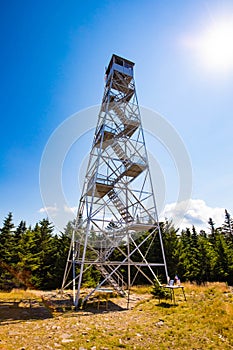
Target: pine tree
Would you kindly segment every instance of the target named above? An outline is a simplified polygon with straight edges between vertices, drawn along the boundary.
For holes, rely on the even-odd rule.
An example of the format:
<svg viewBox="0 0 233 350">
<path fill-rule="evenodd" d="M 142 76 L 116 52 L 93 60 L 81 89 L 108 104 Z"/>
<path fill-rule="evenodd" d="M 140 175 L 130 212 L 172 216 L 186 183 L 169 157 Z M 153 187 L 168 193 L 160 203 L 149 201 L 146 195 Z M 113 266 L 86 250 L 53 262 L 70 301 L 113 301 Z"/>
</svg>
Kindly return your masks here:
<svg viewBox="0 0 233 350">
<path fill-rule="evenodd" d="M 21 220 L 17 228 L 16 228 L 14 236 L 15 236 L 15 240 L 18 241 L 19 241 L 22 236 L 26 231 L 27 230 L 26 223 L 25 221 Z"/>
<path fill-rule="evenodd" d="M 13 220 L 13 216 L 11 212 L 10 212 L 4 221 L 3 226 L 0 230 L 0 258 L 6 262 L 10 262 L 11 260 L 11 255 L 13 240 L 13 231 L 14 227 Z"/>
<path fill-rule="evenodd" d="M 65 235 L 71 239 L 73 231 L 75 228 L 75 220 L 71 221 L 67 221 L 69 222 L 67 223 L 66 226 L 63 231 L 64 231 L 64 235 Z"/>
<path fill-rule="evenodd" d="M 16 229 L 12 237 L 12 258 L 11 262 L 14 268 L 15 268 L 17 264 L 19 261 L 19 250 L 20 248 L 19 243 L 21 238 L 26 231 L 27 230 L 26 226 L 26 222 L 22 220 Z"/>
<path fill-rule="evenodd" d="M 212 244 L 208 239 L 206 235 L 201 234 L 199 235 L 198 236 L 197 254 L 198 260 L 198 269 L 197 273 L 196 278 L 197 283 L 200 284 L 213 280 L 213 269 L 215 258 L 215 254 L 214 249 Z"/>
<path fill-rule="evenodd" d="M 194 228 L 193 231 L 193 235 L 191 232 L 189 228 L 186 228 L 185 232 L 183 229 L 180 239 L 180 247 L 179 245 L 180 254 L 178 267 L 180 276 L 180 278 L 184 278 L 185 280 L 194 281 L 197 279 L 198 271 L 199 273 L 198 255 L 198 251 L 196 234 L 196 230 Z"/>
<path fill-rule="evenodd" d="M 212 218 L 209 218 L 208 225 L 209 223 L 211 232 L 209 236 L 211 242 L 214 244 L 215 240 L 216 234 L 215 224 Z"/>
<path fill-rule="evenodd" d="M 36 289 L 39 288 L 40 285 L 36 276 L 36 273 L 39 268 L 40 263 L 40 259 L 38 251 L 38 246 L 34 229 L 28 228 L 21 236 L 18 245 L 18 252 L 19 260 L 17 264 L 17 269 L 20 274 L 24 279 L 25 286 L 30 286 Z"/>
<path fill-rule="evenodd" d="M 39 223 L 35 230 L 35 239 L 37 243 L 38 249 L 39 265 L 36 271 L 36 277 L 39 284 L 39 288 L 45 289 L 49 289 L 52 278 L 51 271 L 54 263 L 54 259 L 56 255 L 55 247 L 53 243 L 53 235 L 52 237 L 53 227 L 51 223 L 50 223 L 48 219 L 42 219 Z"/>
<path fill-rule="evenodd" d="M 0 230 L 0 289 L 7 289 L 13 287 L 12 275 L 9 271 L 10 265 L 12 262 L 13 256 L 12 252 L 14 248 L 13 231 L 14 227 L 13 220 L 13 216 L 11 212 L 10 212 L 3 222 L 3 226 Z"/>
<path fill-rule="evenodd" d="M 161 227 L 164 249 L 166 257 L 167 267 L 170 277 L 171 275 L 172 280 L 176 274 L 180 275 L 180 272 L 178 271 L 179 255 L 179 241 L 177 235 L 178 229 L 175 229 L 172 223 L 167 221 L 165 223 L 161 223 L 160 227 Z"/>
<path fill-rule="evenodd" d="M 28 229 L 25 233 L 21 235 L 19 242 L 19 260 L 17 266 L 21 274 L 27 276 L 27 283 L 33 285 L 34 288 L 47 289 L 52 279 L 53 279 L 51 275 L 52 267 L 54 264 L 56 253 L 56 246 L 52 235 L 53 229 L 53 225 L 46 219 L 44 219 L 35 225 L 34 229 Z"/>
<path fill-rule="evenodd" d="M 192 240 L 192 244 L 193 248 L 198 248 L 198 235 L 195 227 L 193 224 L 192 229 L 192 235 L 191 233 Z"/>
<path fill-rule="evenodd" d="M 221 282 L 225 282 L 228 280 L 229 274 L 229 262 L 230 264 L 229 257 L 229 252 L 227 244 L 225 239 L 223 235 L 219 232 L 217 232 L 216 235 L 214 248 L 216 255 L 216 256 L 214 264 L 214 280 L 217 281 Z"/>
<path fill-rule="evenodd" d="M 222 232 L 225 236 L 228 242 L 233 242 L 233 220 L 232 220 L 230 215 L 228 211 L 225 208 L 225 219 L 224 223 L 222 227 Z"/>
<path fill-rule="evenodd" d="M 49 282 L 49 287 L 53 289 L 60 288 L 62 284 L 62 281 L 66 263 L 69 249 L 70 245 L 70 239 L 66 234 L 62 233 L 61 232 L 59 236 L 57 235 L 53 236 L 53 243 L 55 251 L 53 257 L 54 260 L 52 265 L 51 266 L 50 270 L 51 278 Z"/>
</svg>

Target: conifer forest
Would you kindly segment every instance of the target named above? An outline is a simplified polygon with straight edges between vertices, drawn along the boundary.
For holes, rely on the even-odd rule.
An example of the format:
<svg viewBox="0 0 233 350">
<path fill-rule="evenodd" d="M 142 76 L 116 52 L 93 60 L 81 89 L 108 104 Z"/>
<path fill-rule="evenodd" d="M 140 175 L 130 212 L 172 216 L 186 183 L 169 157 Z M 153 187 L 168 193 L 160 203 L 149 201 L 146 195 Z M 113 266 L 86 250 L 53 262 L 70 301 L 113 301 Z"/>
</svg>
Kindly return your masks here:
<svg viewBox="0 0 233 350">
<path fill-rule="evenodd" d="M 34 227 L 29 226 L 22 220 L 19 225 L 15 226 L 11 211 L 3 221 L 0 230 L 0 290 L 10 290 L 14 288 L 31 288 L 43 290 L 59 289 L 62 283 L 63 275 L 69 249 L 73 223 L 68 222 L 63 232 L 56 233 L 52 224 L 47 218 L 36 223 Z M 173 278 L 177 274 L 182 282 L 188 281 L 203 285 L 207 282 L 225 282 L 233 286 L 233 221 L 229 213 L 225 209 L 225 220 L 220 227 L 216 227 L 213 218 L 209 219 L 206 231 L 202 230 L 198 232 L 194 226 L 183 230 L 175 229 L 171 222 L 160 222 L 169 275 Z M 93 266 L 83 275 L 83 287 L 94 286 L 101 278 L 101 273 Z M 148 239 L 148 244 L 154 244 L 153 252 L 158 252 L 159 240 L 155 235 L 152 243 Z M 141 275 L 135 281 L 139 286 L 146 283 Z M 120 252 L 116 250 L 110 259 L 115 259 Z M 127 273 L 127 267 L 121 267 L 123 275 Z M 163 280 L 165 276 L 161 276 L 159 269 L 156 274 Z M 143 241 L 144 233 L 138 239 Z"/>
</svg>

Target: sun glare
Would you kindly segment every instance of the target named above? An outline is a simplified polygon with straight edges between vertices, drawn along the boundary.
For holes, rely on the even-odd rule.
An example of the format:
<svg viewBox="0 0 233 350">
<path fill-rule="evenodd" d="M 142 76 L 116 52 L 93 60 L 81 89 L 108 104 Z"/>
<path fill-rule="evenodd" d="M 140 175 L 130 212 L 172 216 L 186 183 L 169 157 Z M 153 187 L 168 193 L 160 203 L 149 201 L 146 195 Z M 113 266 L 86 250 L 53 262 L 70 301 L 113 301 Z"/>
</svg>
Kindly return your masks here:
<svg viewBox="0 0 233 350">
<path fill-rule="evenodd" d="M 226 20 L 216 21 L 211 25 L 200 33 L 196 38 L 190 39 L 188 45 L 195 50 L 199 60 L 205 68 L 214 71 L 222 73 L 227 72 L 233 71 L 233 19 L 231 18 Z"/>
<path fill-rule="evenodd" d="M 203 34 L 202 38 L 200 40 L 200 52 L 202 56 L 204 63 L 211 68 L 215 68 L 219 70 L 226 70 L 233 69 L 233 22 L 228 23 L 217 23 L 211 28 Z"/>
</svg>

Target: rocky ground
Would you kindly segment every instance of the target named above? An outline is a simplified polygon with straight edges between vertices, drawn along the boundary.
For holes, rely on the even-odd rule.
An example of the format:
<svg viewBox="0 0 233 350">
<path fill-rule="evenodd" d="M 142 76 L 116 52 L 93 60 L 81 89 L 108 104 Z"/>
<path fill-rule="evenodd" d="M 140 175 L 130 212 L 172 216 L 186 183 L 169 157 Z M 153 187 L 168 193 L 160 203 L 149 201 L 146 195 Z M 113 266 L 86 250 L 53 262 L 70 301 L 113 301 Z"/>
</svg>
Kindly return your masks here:
<svg viewBox="0 0 233 350">
<path fill-rule="evenodd" d="M 135 306 L 143 300 L 152 297 L 148 294 L 140 295 L 134 294 L 130 295 L 129 304 L 127 299 L 118 297 L 107 300 L 103 298 L 97 302 L 93 300 L 86 305 L 85 309 L 74 311 L 70 298 L 70 294 L 62 295 L 52 292 L 46 292 L 33 291 L 39 300 L 28 299 L 4 301 L 0 302 L 0 320 L 1 324 L 0 335 L 0 349 L 8 350 L 45 349 L 76 349 L 80 350 L 89 349 L 100 349 L 104 350 L 111 349 L 112 345 L 108 348 L 108 342 L 105 335 L 110 332 L 120 332 L 121 328 L 125 330 L 126 317 L 128 320 L 133 316 L 129 316 Z M 97 341 L 98 345 L 95 345 L 95 339 L 99 333 L 103 333 L 103 339 Z M 121 346 L 122 341 L 119 333 L 119 338 L 117 342 Z M 117 327 L 115 323 L 117 319 Z M 140 333 L 136 336 L 140 337 Z"/>
<path fill-rule="evenodd" d="M 106 300 L 102 300 L 98 306 L 95 300 L 88 304 L 86 309 L 76 311 L 71 309 L 70 295 L 56 297 L 55 293 L 38 293 L 33 299 L 25 296 L 21 299 L 8 295 L 2 298 L 0 292 L 0 350 L 42 350 L 46 349 L 91 350 L 131 349 L 142 350 L 148 349 L 157 350 L 173 349 L 184 350 L 204 350 L 208 349 L 217 350 L 221 349 L 228 350 L 233 349 L 232 321 L 233 317 L 233 294 L 231 289 L 223 284 L 210 284 L 206 286 L 185 285 L 187 301 L 185 301 L 181 291 L 177 290 L 175 305 L 169 301 L 158 302 L 148 292 L 131 294 L 129 307 L 127 310 L 127 301 L 123 298 L 111 298 L 106 305 Z"/>
</svg>

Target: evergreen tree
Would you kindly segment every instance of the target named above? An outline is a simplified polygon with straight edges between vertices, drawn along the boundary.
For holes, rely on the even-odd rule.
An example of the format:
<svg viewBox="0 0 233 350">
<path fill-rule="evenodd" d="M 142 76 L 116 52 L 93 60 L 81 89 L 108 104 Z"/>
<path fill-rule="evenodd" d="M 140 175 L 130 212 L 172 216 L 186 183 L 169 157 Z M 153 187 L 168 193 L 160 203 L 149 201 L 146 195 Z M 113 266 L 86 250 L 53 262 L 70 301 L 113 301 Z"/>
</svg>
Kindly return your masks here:
<svg viewBox="0 0 233 350">
<path fill-rule="evenodd" d="M 61 288 L 63 277 L 64 272 L 70 245 L 70 239 L 66 234 L 60 233 L 60 235 L 55 235 L 52 240 L 53 242 L 54 247 L 53 258 L 53 262 L 50 267 L 50 280 L 46 282 L 47 286 L 47 289 L 54 289 Z"/>
<path fill-rule="evenodd" d="M 13 244 L 14 240 L 13 239 L 13 231 L 14 227 L 13 220 L 13 216 L 11 212 L 10 212 L 6 218 L 4 219 L 3 226 L 0 230 L 0 289 L 8 289 L 12 287 L 13 287 L 12 276 L 10 272 L 10 266 L 12 262 L 12 251 L 14 247 Z"/>
<path fill-rule="evenodd" d="M 21 237 L 26 231 L 27 230 L 26 223 L 25 221 L 21 220 L 18 226 L 15 231 L 15 237 L 18 241 Z"/>
<path fill-rule="evenodd" d="M 45 289 L 49 289 L 50 284 L 52 279 L 51 271 L 54 261 L 56 254 L 55 247 L 53 243 L 53 236 L 52 238 L 53 227 L 51 223 L 50 223 L 48 219 L 42 219 L 39 223 L 35 230 L 35 239 L 37 243 L 37 247 L 38 249 L 37 253 L 39 258 L 39 264 L 38 268 L 36 272 L 37 283 L 39 283 L 39 287 Z"/>
<path fill-rule="evenodd" d="M 212 243 L 210 242 L 209 241 L 206 235 L 200 234 L 199 236 L 198 234 L 197 249 L 198 267 L 197 274 L 195 280 L 196 280 L 198 284 L 200 284 L 204 283 L 213 279 L 213 267 L 215 259 L 215 254 Z"/>
<path fill-rule="evenodd" d="M 19 258 L 20 260 L 17 266 L 22 275 L 26 275 L 28 279 L 27 283 L 33 285 L 34 288 L 47 289 L 52 280 L 52 276 L 50 274 L 55 260 L 56 248 L 52 234 L 53 230 L 52 224 L 46 219 L 44 219 L 35 225 L 34 229 L 28 229 L 21 237 L 19 244 Z"/>
<path fill-rule="evenodd" d="M 176 274 L 179 274 L 178 268 L 179 258 L 179 241 L 177 235 L 178 229 L 175 229 L 172 223 L 167 221 L 165 223 L 161 223 L 160 227 L 161 227 L 162 236 L 163 240 L 163 244 L 166 258 L 167 267 L 169 274 L 171 276 L 172 280 Z"/>
<path fill-rule="evenodd" d="M 198 235 L 195 227 L 193 224 L 192 229 L 192 235 L 191 233 L 192 240 L 192 244 L 193 248 L 198 248 Z"/>
<path fill-rule="evenodd" d="M 197 230 L 193 229 L 193 236 L 191 233 L 190 229 L 186 228 L 185 232 L 183 229 L 181 236 L 180 247 L 180 257 L 178 267 L 181 272 L 180 274 L 179 272 L 180 278 L 191 281 L 195 281 L 197 277 L 197 275 L 199 271 L 198 252 L 197 242 L 196 235 L 196 231 Z M 194 234 L 194 239 L 193 237 Z"/>
<path fill-rule="evenodd" d="M 19 261 L 19 252 L 20 246 L 19 248 L 20 240 L 21 238 L 26 231 L 27 230 L 26 226 L 26 222 L 22 220 L 16 229 L 13 236 L 13 241 L 11 254 L 12 256 L 12 263 L 14 266 L 15 267 Z"/>
<path fill-rule="evenodd" d="M 227 240 L 227 241 L 232 243 L 233 239 L 233 220 L 232 220 L 230 215 L 228 211 L 225 208 L 225 219 L 224 223 L 222 227 L 222 232 L 225 236 Z"/>
<path fill-rule="evenodd" d="M 13 220 L 13 216 L 11 212 L 10 212 L 4 221 L 3 226 L 0 230 L 0 256 L 3 261 L 11 263 L 11 255 L 13 240 L 13 231 L 14 227 Z"/>
<path fill-rule="evenodd" d="M 75 228 L 75 220 L 71 221 L 68 221 L 68 222 L 65 228 L 64 229 L 64 234 L 71 239 L 73 231 Z"/>
<path fill-rule="evenodd" d="M 200 231 L 199 235 L 205 238 L 207 238 L 207 234 L 206 234 L 205 230 L 200 230 Z"/>
<path fill-rule="evenodd" d="M 215 227 L 215 223 L 214 223 L 212 218 L 209 218 L 208 225 L 209 223 L 211 231 L 210 235 L 210 239 L 214 244 L 215 238 L 215 232 L 216 234 Z"/>
<path fill-rule="evenodd" d="M 27 286 L 31 286 L 36 289 L 40 287 L 36 274 L 38 269 L 39 269 L 40 259 L 38 251 L 38 244 L 34 230 L 30 228 L 26 230 L 23 235 L 21 235 L 18 246 L 18 252 L 19 260 L 17 264 L 17 270 L 19 271 L 20 275 L 24 277 L 26 287 Z"/>
<path fill-rule="evenodd" d="M 216 255 L 214 263 L 214 275 L 213 277 L 215 281 L 224 282 L 228 280 L 229 274 L 229 253 L 226 241 L 223 235 L 219 232 L 217 232 L 216 235 L 214 248 Z"/>
</svg>

